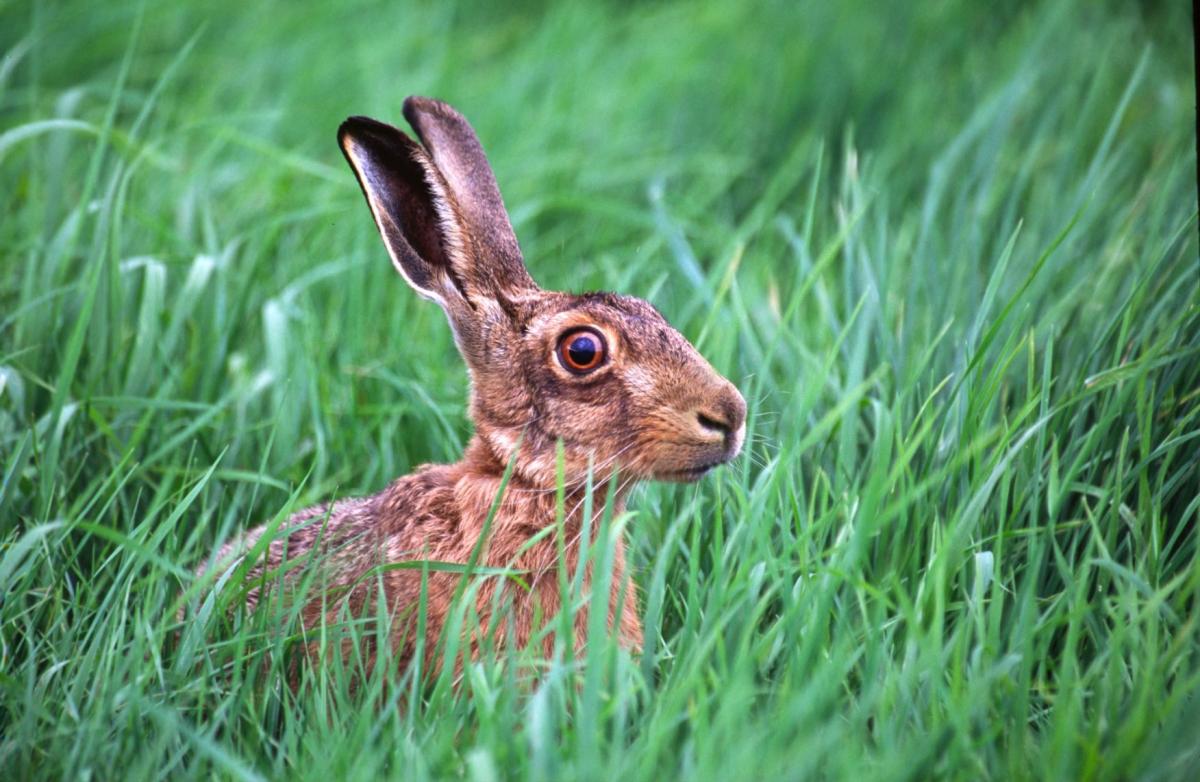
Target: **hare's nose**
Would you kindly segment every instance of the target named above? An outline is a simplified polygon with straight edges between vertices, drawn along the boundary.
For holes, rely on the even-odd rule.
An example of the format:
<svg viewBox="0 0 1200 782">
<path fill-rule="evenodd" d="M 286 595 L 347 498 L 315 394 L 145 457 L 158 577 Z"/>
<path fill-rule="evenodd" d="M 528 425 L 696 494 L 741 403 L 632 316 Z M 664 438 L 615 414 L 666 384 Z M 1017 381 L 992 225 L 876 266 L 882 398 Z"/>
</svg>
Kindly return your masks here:
<svg viewBox="0 0 1200 782">
<path fill-rule="evenodd" d="M 734 387 L 730 384 L 719 398 L 708 404 L 694 409 L 696 420 L 701 430 L 707 433 L 720 436 L 727 446 L 737 440 L 745 420 L 746 408 L 744 400 Z"/>
<path fill-rule="evenodd" d="M 702 429 L 716 433 L 727 438 L 734 429 L 729 422 L 718 413 L 715 415 L 701 411 L 696 411 L 696 417 L 699 424 Z"/>
</svg>

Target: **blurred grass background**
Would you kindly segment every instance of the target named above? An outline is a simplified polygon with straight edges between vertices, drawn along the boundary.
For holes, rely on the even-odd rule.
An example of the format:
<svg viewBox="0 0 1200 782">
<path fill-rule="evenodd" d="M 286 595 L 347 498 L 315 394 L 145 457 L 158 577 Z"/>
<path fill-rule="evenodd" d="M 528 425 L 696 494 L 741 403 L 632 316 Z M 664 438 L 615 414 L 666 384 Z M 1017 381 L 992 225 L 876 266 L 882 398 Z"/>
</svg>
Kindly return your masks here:
<svg viewBox="0 0 1200 782">
<path fill-rule="evenodd" d="M 509 3 L 212 3 L 0 3 L 0 775 L 9 778 L 843 778 L 1195 778 L 1200 772 L 1200 562 L 1200 337 L 1193 62 L 1188 13 L 1179 3 Z M 299 698 L 284 687 L 278 629 L 261 617 L 176 623 L 177 595 L 194 584 L 189 568 L 235 532 L 307 502 L 376 490 L 421 462 L 454 460 L 467 436 L 465 375 L 440 311 L 414 296 L 392 271 L 333 137 L 350 113 L 397 121 L 407 94 L 446 98 L 472 120 L 495 168 L 533 276 L 549 288 L 618 290 L 651 299 L 751 400 L 751 449 L 744 459 L 695 487 L 648 486 L 634 501 L 627 531 L 647 622 L 647 650 L 638 660 L 597 642 L 584 669 L 567 659 L 480 660 L 457 687 L 439 685 L 399 707 L 380 680 L 356 694 L 337 673 L 311 672 Z"/>
</svg>

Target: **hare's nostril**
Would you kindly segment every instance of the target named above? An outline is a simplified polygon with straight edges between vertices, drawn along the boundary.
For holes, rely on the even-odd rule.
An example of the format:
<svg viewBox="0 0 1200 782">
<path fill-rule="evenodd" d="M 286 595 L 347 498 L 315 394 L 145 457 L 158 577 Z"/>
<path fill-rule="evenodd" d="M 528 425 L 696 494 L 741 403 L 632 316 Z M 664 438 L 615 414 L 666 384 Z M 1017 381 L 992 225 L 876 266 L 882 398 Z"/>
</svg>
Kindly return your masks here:
<svg viewBox="0 0 1200 782">
<path fill-rule="evenodd" d="M 724 436 L 728 436 L 733 428 L 728 423 L 701 412 L 697 412 L 697 419 L 701 427 L 708 430 L 719 433 Z"/>
</svg>

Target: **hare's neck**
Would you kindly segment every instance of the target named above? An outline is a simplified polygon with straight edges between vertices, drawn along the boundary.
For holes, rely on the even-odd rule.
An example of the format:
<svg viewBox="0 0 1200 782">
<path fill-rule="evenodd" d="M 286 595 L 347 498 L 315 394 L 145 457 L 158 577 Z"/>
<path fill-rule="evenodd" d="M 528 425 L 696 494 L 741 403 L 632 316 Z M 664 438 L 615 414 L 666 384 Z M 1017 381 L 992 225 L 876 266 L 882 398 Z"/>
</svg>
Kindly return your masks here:
<svg viewBox="0 0 1200 782">
<path fill-rule="evenodd" d="M 501 478 L 507 470 L 507 456 L 498 452 L 496 444 L 480 434 L 475 434 L 468 443 L 459 466 L 468 474 Z M 541 464 L 540 457 L 531 465 L 515 464 L 508 485 L 527 490 L 540 490 L 553 494 L 557 486 L 555 478 L 556 469 L 552 459 L 547 459 L 547 464 Z M 616 498 L 622 505 L 634 482 L 627 477 L 621 479 Z M 609 480 L 597 480 L 592 493 L 603 502 L 609 490 Z"/>
<path fill-rule="evenodd" d="M 556 522 L 558 517 L 557 487 L 554 482 L 531 481 L 523 472 L 514 469 L 504 490 L 505 497 L 496 521 L 501 524 L 512 523 L 539 529 Z M 476 435 L 466 447 L 460 467 L 463 473 L 477 489 L 488 495 L 489 501 L 494 500 L 507 467 L 484 438 Z M 583 487 L 567 487 L 564 498 L 565 523 L 569 530 L 578 530 L 586 526 L 594 530 L 599 526 L 598 522 L 604 516 L 612 487 L 607 479 L 593 485 L 590 498 Z M 618 486 L 613 501 L 613 517 L 624 511 L 631 483 L 623 480 Z M 593 524 L 585 524 L 585 517 L 590 509 Z"/>
</svg>

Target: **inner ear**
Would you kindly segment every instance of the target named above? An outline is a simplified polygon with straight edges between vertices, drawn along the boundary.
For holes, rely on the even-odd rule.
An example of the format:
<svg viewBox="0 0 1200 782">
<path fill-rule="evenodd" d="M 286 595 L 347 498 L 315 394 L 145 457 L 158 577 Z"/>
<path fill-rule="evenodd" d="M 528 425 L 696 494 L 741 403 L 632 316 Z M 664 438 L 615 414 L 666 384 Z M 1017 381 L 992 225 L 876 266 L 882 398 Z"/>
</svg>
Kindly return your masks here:
<svg viewBox="0 0 1200 782">
<path fill-rule="evenodd" d="M 384 201 L 386 214 L 412 216 L 402 227 L 393 220 L 388 220 L 385 228 L 391 235 L 387 237 L 390 241 L 407 240 L 413 250 L 432 265 L 446 269 L 450 268 L 445 247 L 437 229 L 440 218 L 434 206 L 434 195 L 426 176 L 424 168 L 413 156 L 410 150 L 402 150 L 394 158 L 392 162 L 401 176 L 378 175 L 372 166 L 363 171 L 372 180 L 371 185 Z"/>
<path fill-rule="evenodd" d="M 372 205 L 385 240 L 393 246 L 409 245 L 426 264 L 436 267 L 447 267 L 447 253 L 438 232 L 439 216 L 434 205 L 435 195 L 428 179 L 426 168 L 418 158 L 422 153 L 417 144 L 399 131 L 371 120 L 353 118 L 343 125 L 341 139 L 343 148 L 359 178 L 368 200 L 377 202 Z M 346 126 L 354 122 L 353 134 Z"/>
</svg>

